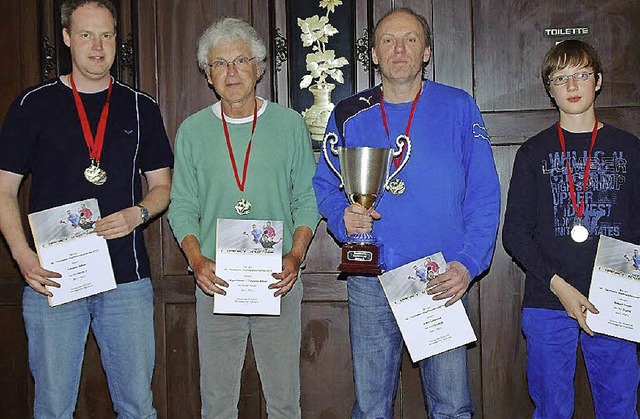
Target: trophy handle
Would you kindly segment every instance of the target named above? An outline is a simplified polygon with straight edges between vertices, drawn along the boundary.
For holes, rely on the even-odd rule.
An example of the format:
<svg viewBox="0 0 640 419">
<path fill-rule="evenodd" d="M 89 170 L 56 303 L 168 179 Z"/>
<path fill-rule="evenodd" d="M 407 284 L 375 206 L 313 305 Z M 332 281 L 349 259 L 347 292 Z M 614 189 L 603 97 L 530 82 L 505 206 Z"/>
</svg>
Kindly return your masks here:
<svg viewBox="0 0 640 419">
<path fill-rule="evenodd" d="M 339 140 L 337 135 L 332 132 L 328 132 L 325 136 L 323 140 L 323 145 L 322 149 L 324 157 L 329 167 L 333 173 L 337 176 L 340 181 L 339 189 L 342 189 L 344 185 L 343 179 L 341 175 L 334 166 L 329 157 L 327 150 L 327 141 L 330 145 L 332 154 L 337 156 L 338 152 L 336 146 Z"/>
<path fill-rule="evenodd" d="M 394 177 L 402 170 L 408 161 L 410 155 L 411 149 L 411 143 L 409 137 L 403 134 L 402 134 L 397 137 L 396 142 L 397 147 L 398 145 L 398 150 L 393 152 L 393 157 L 395 158 L 401 155 L 406 145 L 407 149 L 402 162 L 385 182 L 385 189 L 389 191 L 389 184 Z"/>
</svg>

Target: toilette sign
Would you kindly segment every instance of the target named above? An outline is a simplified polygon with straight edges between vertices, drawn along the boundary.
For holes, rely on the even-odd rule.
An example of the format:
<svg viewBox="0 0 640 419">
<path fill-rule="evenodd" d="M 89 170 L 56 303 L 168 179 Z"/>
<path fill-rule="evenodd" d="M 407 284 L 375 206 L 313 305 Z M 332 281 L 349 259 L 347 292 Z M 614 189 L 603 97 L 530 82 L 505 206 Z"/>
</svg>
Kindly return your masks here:
<svg viewBox="0 0 640 419">
<path fill-rule="evenodd" d="M 543 29 L 545 37 L 556 37 L 579 36 L 585 36 L 590 34 L 590 27 L 565 27 L 563 28 L 547 28 Z"/>
</svg>

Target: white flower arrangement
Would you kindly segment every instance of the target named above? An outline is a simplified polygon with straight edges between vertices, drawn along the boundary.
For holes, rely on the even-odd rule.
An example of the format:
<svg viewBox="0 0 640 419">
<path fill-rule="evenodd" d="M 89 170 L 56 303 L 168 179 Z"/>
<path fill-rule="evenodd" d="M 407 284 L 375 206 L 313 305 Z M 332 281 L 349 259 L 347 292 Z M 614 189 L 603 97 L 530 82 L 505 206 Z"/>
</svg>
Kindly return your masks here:
<svg viewBox="0 0 640 419">
<path fill-rule="evenodd" d="M 299 84 L 301 89 L 308 88 L 315 79 L 317 84 L 325 84 L 328 76 L 338 83 L 344 83 L 343 72 L 339 69 L 349 62 L 343 57 L 335 58 L 335 50 L 326 49 L 326 45 L 330 36 L 337 34 L 338 30 L 329 23 L 329 14 L 335 12 L 335 7 L 342 4 L 342 0 L 320 0 L 319 7 L 328 9 L 326 15 L 320 17 L 316 15 L 303 19 L 298 18 L 297 23 L 302 32 L 301 37 L 304 47 L 312 46 L 313 52 L 306 55 L 306 69 L 311 73 L 304 76 Z"/>
</svg>

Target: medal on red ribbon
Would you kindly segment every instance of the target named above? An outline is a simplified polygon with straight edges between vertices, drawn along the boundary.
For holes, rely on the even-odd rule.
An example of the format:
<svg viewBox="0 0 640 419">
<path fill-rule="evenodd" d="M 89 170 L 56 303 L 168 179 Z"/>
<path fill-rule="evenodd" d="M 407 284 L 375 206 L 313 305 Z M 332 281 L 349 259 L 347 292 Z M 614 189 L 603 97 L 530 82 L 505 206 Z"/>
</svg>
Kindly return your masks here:
<svg viewBox="0 0 640 419">
<path fill-rule="evenodd" d="M 596 119 L 592 132 L 591 141 L 588 155 L 584 170 L 582 193 L 583 196 L 581 201 L 578 205 L 576 191 L 569 159 L 567 155 L 564 136 L 559 121 L 557 124 L 557 128 L 559 140 L 567 168 L 567 172 L 571 202 L 577 217 L 571 229 L 570 234 L 571 238 L 577 243 L 581 243 L 587 240 L 589 235 L 588 229 L 584 226 L 582 221 L 584 214 L 586 191 L 590 175 L 590 167 L 592 152 L 596 140 L 598 123 Z"/>
<path fill-rule="evenodd" d="M 415 113 L 418 100 L 422 91 L 422 88 L 420 88 L 413 101 L 410 113 L 405 130 L 405 133 L 398 136 L 398 138 L 403 136 L 408 138 L 410 130 Z M 400 195 L 405 192 L 406 187 L 404 181 L 396 177 L 396 178 L 391 181 L 388 186 L 390 192 L 395 195 Z M 383 101 L 383 91 L 380 97 L 380 106 L 383 124 L 389 141 L 390 143 L 390 136 L 386 113 Z M 393 163 L 397 170 L 403 159 L 405 150 L 403 150 L 401 154 L 393 158 Z"/>
<path fill-rule="evenodd" d="M 247 172 L 251 150 L 252 140 L 255 130 L 257 119 L 257 100 L 254 99 L 254 106 L 252 127 L 251 131 L 251 135 L 246 149 L 243 168 L 242 179 L 240 179 L 236 162 L 231 144 L 229 132 L 222 107 L 221 108 L 221 115 L 226 143 L 231 163 L 232 168 L 238 188 L 241 192 L 244 192 L 245 185 L 247 176 Z M 252 206 L 251 202 L 243 197 L 242 199 L 238 200 L 234 207 L 237 214 L 243 216 L 250 213 Z"/>
<path fill-rule="evenodd" d="M 70 74 L 69 79 L 72 89 L 77 112 L 79 117 L 85 141 L 89 151 L 90 165 L 85 169 L 84 174 L 85 178 L 93 184 L 99 186 L 105 183 L 107 179 L 107 174 L 100 166 L 100 160 L 103 147 L 107 121 L 109 112 L 109 107 L 112 89 L 113 81 L 114 80 L 110 79 L 106 101 L 103 107 L 100 117 L 95 137 L 91 131 L 90 125 L 88 119 L 82 100 L 74 82 L 72 74 Z"/>
</svg>

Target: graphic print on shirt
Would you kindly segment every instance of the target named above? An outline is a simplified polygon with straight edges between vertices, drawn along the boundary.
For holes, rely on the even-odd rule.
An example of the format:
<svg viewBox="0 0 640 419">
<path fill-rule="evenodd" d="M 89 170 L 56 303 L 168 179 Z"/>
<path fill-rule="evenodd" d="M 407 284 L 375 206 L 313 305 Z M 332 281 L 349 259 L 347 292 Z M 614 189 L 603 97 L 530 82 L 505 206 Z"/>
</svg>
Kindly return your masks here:
<svg viewBox="0 0 640 419">
<path fill-rule="evenodd" d="M 576 203 L 580 208 L 580 204 L 584 199 L 584 216 L 581 223 L 588 229 L 590 235 L 598 235 L 602 234 L 611 237 L 616 237 L 620 236 L 621 223 L 610 219 L 612 209 L 618 201 L 618 193 L 626 180 L 626 166 L 627 162 L 622 151 L 613 151 L 610 156 L 601 151 L 595 151 L 591 159 L 591 168 L 586 193 L 583 190 L 584 170 L 588 155 L 588 151 L 567 151 L 574 180 L 576 196 Z M 553 199 L 554 233 L 556 237 L 569 236 L 572 228 L 578 218 L 572 203 L 565 160 L 562 151 L 548 154 L 548 160 L 542 160 L 542 173 L 549 176 L 550 191 Z"/>
</svg>

